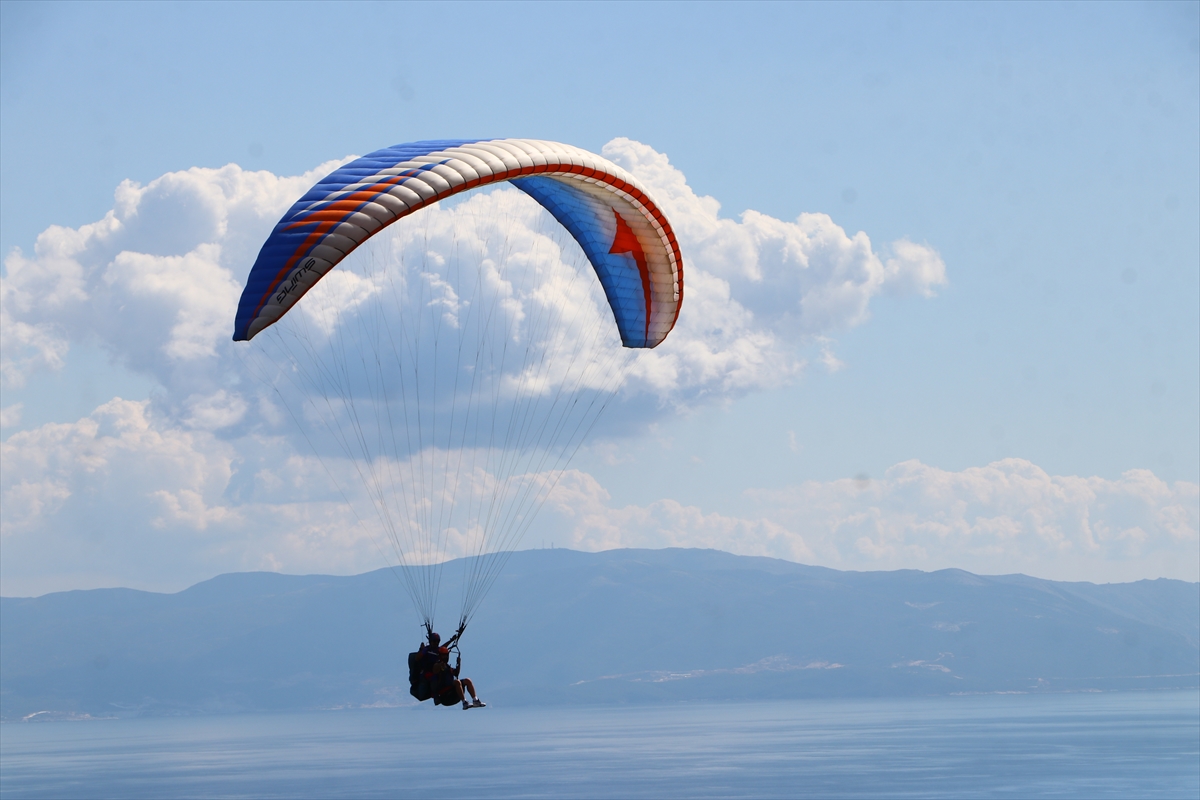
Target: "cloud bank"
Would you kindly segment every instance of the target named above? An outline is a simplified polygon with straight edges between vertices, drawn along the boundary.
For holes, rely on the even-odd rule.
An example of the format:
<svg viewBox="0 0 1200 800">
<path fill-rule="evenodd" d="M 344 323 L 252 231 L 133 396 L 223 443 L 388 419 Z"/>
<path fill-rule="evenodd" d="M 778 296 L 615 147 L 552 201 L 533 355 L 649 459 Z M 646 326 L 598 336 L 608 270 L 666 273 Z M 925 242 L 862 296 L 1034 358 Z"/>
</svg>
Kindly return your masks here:
<svg viewBox="0 0 1200 800">
<path fill-rule="evenodd" d="M 268 230 L 295 198 L 340 161 L 289 178 L 230 166 L 170 173 L 144 186 L 123 182 L 105 219 L 76 229 L 54 226 L 40 234 L 32 254 L 8 254 L 0 290 L 0 365 L 6 390 L 19 390 L 36 371 L 62 370 L 72 346 L 97 346 L 159 387 L 149 399 L 111 399 L 82 419 L 24 426 L 21 402 L 4 407 L 0 518 L 2 592 L 16 595 L 105 584 L 172 590 L 222 571 L 249 569 L 350 572 L 381 566 L 381 537 L 354 488 L 355 463 L 343 458 L 316 459 L 288 411 L 229 339 L 241 284 Z M 537 524 L 557 542 L 590 550 L 621 546 L 704 546 L 858 569 L 957 566 L 984 572 L 1024 571 L 1048 577 L 1135 578 L 1151 573 L 1196 579 L 1197 486 L 1164 484 L 1150 473 L 1130 472 L 1117 481 L 1047 475 L 1026 462 L 1009 461 L 952 474 L 915 463 L 898 464 L 882 481 L 814 483 L 753 496 L 762 512 L 746 520 L 664 500 L 646 507 L 614 508 L 603 488 L 585 473 L 567 472 Z M 602 151 L 648 184 L 676 226 L 686 261 L 687 296 L 678 327 L 660 348 L 631 355 L 615 418 L 634 431 L 688 406 L 724 400 L 791 381 L 813 360 L 830 371 L 841 368 L 832 337 L 869 319 L 872 299 L 883 294 L 931 297 L 947 278 L 936 250 L 905 239 L 877 248 L 863 232 L 849 234 L 825 214 L 804 214 L 789 222 L 749 210 L 736 219 L 722 218 L 717 200 L 697 195 L 664 155 L 641 143 L 617 138 Z M 363 249 L 363 269 L 337 269 L 298 307 L 315 335 L 331 335 L 382 290 L 369 258 L 390 257 L 421 265 L 427 303 L 453 326 L 466 308 L 441 269 L 468 251 L 480 264 L 521 253 L 539 280 L 506 298 L 511 320 L 527 319 L 547 293 L 570 291 L 560 280 L 570 249 L 532 200 L 504 189 L 430 211 L 423 222 Z M 493 214 L 504 219 L 504 236 L 488 228 Z"/>
<path fill-rule="evenodd" d="M 708 547 L 854 570 L 959 568 L 983 574 L 1021 573 L 1061 580 L 1130 581 L 1152 575 L 1200 581 L 1200 485 L 1187 482 L 1166 483 L 1147 470 L 1130 470 L 1115 481 L 1097 477 L 1052 476 L 1026 460 L 1012 458 L 956 473 L 912 461 L 897 464 L 880 480 L 846 479 L 829 482 L 810 482 L 780 491 L 747 491 L 760 512 L 753 518 L 734 518 L 665 500 L 647 506 L 611 507 L 609 495 L 589 475 L 573 474 L 549 501 L 569 526 L 569 544 L 588 551 L 624 547 Z"/>
<path fill-rule="evenodd" d="M 301 176 L 286 177 L 229 166 L 169 173 L 143 187 L 127 181 L 117 188 L 114 207 L 101 221 L 74 229 L 54 225 L 38 237 L 32 257 L 16 249 L 5 260 L 6 275 L 0 292 L 3 338 L 0 367 L 9 386 L 18 389 L 34 369 L 60 369 L 72 343 L 97 342 L 122 363 L 159 381 L 174 407 L 190 396 L 229 387 L 231 322 L 244 278 L 271 226 L 296 197 L 341 162 L 329 162 Z M 603 153 L 644 180 L 667 210 L 680 236 L 687 270 L 685 312 L 664 347 L 640 355 L 631 376 L 666 402 L 683 403 L 776 385 L 795 376 L 805 363 L 797 346 L 867 321 L 870 300 L 884 291 L 930 296 L 945 280 L 945 266 L 932 248 L 902 240 L 876 252 L 865 232 L 849 235 L 825 214 L 806 214 L 788 222 L 747 210 L 740 221 L 721 218 L 716 200 L 696 195 L 665 156 L 640 143 L 618 138 L 604 147 Z M 501 246 L 544 239 L 549 215 L 512 188 L 497 193 L 512 196 L 502 216 L 507 228 L 502 238 L 473 227 L 479 257 L 496 259 Z M 462 209 L 434 208 L 424 229 L 451 226 Z M 443 236 L 426 244 L 432 256 L 446 258 L 463 242 Z"/>
<path fill-rule="evenodd" d="M 283 437 L 227 442 L 200 427 L 186 430 L 154 415 L 150 404 L 117 399 L 74 423 L 48 425 L 10 435 L 2 447 L 3 594 L 10 595 L 105 584 L 175 590 L 224 570 L 354 573 L 387 564 L 387 538 L 353 494 L 352 465 L 297 453 Z M 741 518 L 664 499 L 646 506 L 614 507 L 607 492 L 589 475 L 571 469 L 558 484 L 527 539 L 587 550 L 621 547 L 711 547 L 742 554 L 768 556 L 843 569 L 960 568 L 987 574 L 1019 572 L 1057 579 L 1105 581 L 1137 580 L 1148 575 L 1200 580 L 1200 485 L 1183 482 L 1168 484 L 1140 469 L 1114 479 L 1049 475 L 1026 460 L 1010 459 L 954 473 L 912 461 L 896 465 L 881 479 L 810 482 L 781 491 L 750 491 L 757 513 Z M 327 473 L 352 490 L 347 496 L 336 489 Z"/>
</svg>

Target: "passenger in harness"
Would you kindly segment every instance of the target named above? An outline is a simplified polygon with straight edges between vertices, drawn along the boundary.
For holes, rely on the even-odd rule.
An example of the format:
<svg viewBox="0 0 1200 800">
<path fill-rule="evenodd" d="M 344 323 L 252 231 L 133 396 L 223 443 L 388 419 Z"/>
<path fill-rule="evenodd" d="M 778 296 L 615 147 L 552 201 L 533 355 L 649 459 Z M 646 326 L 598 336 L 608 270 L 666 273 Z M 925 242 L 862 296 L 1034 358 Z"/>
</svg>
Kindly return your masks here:
<svg viewBox="0 0 1200 800">
<path fill-rule="evenodd" d="M 461 655 L 457 654 L 455 667 L 449 665 L 450 650 L 454 647 L 458 636 L 452 637 L 447 646 L 442 646 L 439 634 L 430 631 L 428 643 L 422 643 L 417 652 L 409 654 L 410 682 L 410 693 L 420 701 L 433 698 L 435 705 L 449 706 L 461 702 L 463 710 L 487 707 L 478 697 L 472 682 L 469 678 L 459 678 L 461 667 Z M 464 696 L 464 687 L 472 699 L 469 703 Z"/>
</svg>

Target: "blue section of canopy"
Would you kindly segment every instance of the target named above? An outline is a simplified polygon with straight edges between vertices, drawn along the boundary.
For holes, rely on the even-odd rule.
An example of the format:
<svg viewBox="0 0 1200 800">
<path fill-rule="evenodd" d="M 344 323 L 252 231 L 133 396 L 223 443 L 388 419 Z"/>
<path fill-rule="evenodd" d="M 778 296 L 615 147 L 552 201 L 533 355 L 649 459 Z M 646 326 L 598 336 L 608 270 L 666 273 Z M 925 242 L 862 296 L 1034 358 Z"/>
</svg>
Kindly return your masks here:
<svg viewBox="0 0 1200 800">
<path fill-rule="evenodd" d="M 289 230 L 283 230 L 286 220 L 290 219 L 295 210 L 295 205 L 276 227 L 261 249 L 257 259 L 247 278 L 246 286 L 240 299 L 235 319 L 234 341 L 246 339 L 248 329 L 264 295 L 271 291 L 273 282 L 279 268 L 302 243 L 310 231 L 305 227 Z"/>
<path fill-rule="evenodd" d="M 611 207 L 583 191 L 565 182 L 546 176 L 530 176 L 509 181 L 535 199 L 553 215 L 574 237 L 593 266 L 614 314 L 624 347 L 646 347 L 646 311 L 645 290 L 637 264 L 630 254 L 610 254 L 616 231 L 616 224 Z"/>
<path fill-rule="evenodd" d="M 235 340 L 246 340 L 249 327 L 268 292 L 272 291 L 279 270 L 304 243 L 312 228 L 306 225 L 288 228 L 298 215 L 307 210 L 315 203 L 328 199 L 330 195 L 342 191 L 347 187 L 411 159 L 448 148 L 487 140 L 481 139 L 462 139 L 458 140 L 430 140 L 401 144 L 375 151 L 346 164 L 323 178 L 292 206 L 277 224 L 264 244 L 248 277 L 235 317 Z M 309 256 L 306 251 L 295 263 L 300 264 Z M 310 251 L 321 242 L 311 243 Z"/>
</svg>

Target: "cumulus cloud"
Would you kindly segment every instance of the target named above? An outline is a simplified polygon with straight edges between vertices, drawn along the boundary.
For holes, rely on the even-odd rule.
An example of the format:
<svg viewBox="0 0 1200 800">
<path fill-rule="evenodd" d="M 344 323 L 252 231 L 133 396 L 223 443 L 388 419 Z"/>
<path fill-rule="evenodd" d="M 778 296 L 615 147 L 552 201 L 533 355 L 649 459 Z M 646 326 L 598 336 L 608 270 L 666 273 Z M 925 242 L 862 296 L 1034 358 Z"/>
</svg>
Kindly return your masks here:
<svg viewBox="0 0 1200 800">
<path fill-rule="evenodd" d="M 9 253 L 0 287 L 0 351 L 5 388 L 18 389 L 33 371 L 61 369 L 71 345 L 98 344 L 122 365 L 156 380 L 160 388 L 149 401 L 112 400 L 82 419 L 21 430 L 21 403 L 5 406 L 0 421 L 11 433 L 3 444 L 0 582 L 6 595 L 117 583 L 167 589 L 237 568 L 349 572 L 379 567 L 387 539 L 355 474 L 373 466 L 401 477 L 424 463 L 427 477 L 449 469 L 445 453 L 425 446 L 355 461 L 332 449 L 319 461 L 308 446 L 321 418 L 269 380 L 228 336 L 241 283 L 271 226 L 295 198 L 335 163 L 292 178 L 228 167 L 170 173 L 144 186 L 123 182 L 105 219 L 76 229 L 53 226 L 40 235 L 32 254 Z M 1197 580 L 1200 487 L 1133 470 L 1118 479 L 1049 475 L 1028 462 L 1014 459 L 956 473 L 906 461 L 878 480 L 841 480 L 750 493 L 762 511 L 749 519 L 669 501 L 617 508 L 592 476 L 569 470 L 558 481 L 537 462 L 511 462 L 508 477 L 525 486 L 555 487 L 537 525 L 560 543 L 582 548 L 703 546 L 855 569 L 959 567 L 986 573 L 1019 571 L 1055 578 L 1126 580 L 1153 574 Z M 802 214 L 790 222 L 748 210 L 736 219 L 722 218 L 717 200 L 697 195 L 664 155 L 628 139 L 616 139 L 603 152 L 647 183 L 677 228 L 687 266 L 687 296 L 678 327 L 661 348 L 628 355 L 618 417 L 643 428 L 677 407 L 715 401 L 790 381 L 811 358 L 830 372 L 843 368 L 831 337 L 868 320 L 871 301 L 880 294 L 931 297 L 946 281 L 946 267 L 933 247 L 904 239 L 877 247 L 864 232 L 848 233 L 825 214 Z M 563 345 L 544 331 L 595 327 L 605 312 L 592 287 L 574 281 L 568 241 L 528 197 L 503 189 L 425 211 L 422 219 L 362 249 L 359 260 L 330 274 L 289 317 L 308 328 L 309 345 L 361 329 L 384 296 L 398 297 L 446 330 L 469 330 L 479 310 L 449 275 L 468 260 L 496 302 L 497 341 L 527 340 L 541 323 L 544 350 Z M 485 457 L 437 490 L 481 498 L 502 477 Z M 569 372 L 529 375 L 529 362 L 517 360 L 498 377 L 543 395 L 571 380 Z M 518 264 L 532 280 L 520 285 L 501 266 Z M 426 350 L 399 336 L 419 356 Z M 469 518 L 453 534 L 469 534 Z M 563 297 L 575 311 L 562 315 Z"/>
<path fill-rule="evenodd" d="M 52 324 L 33 324 L 13 319 L 7 309 L 0 305 L 0 376 L 10 388 L 21 388 L 25 386 L 28 374 L 39 368 L 46 368 L 57 371 L 64 365 L 69 343 L 65 336 L 61 335 Z M 0 304 L 4 299 L 5 284 L 0 284 Z"/>
<path fill-rule="evenodd" d="M 156 429 L 146 416 L 146 403 L 113 399 L 82 420 L 13 433 L 0 447 L 4 469 L 0 481 L 0 527 L 5 549 L 4 579 L 61 567 L 69 571 L 82 570 L 88 561 L 114 566 L 112 555 L 127 556 L 130 543 L 146 544 L 136 531 L 162 512 L 162 501 L 178 500 L 181 492 L 190 492 L 177 513 L 192 516 L 193 527 L 203 528 L 207 507 L 220 493 L 229 479 L 235 457 L 232 447 L 173 429 Z M 162 542 L 156 551 L 170 550 L 170 542 Z M 24 557 L 32 552 L 39 566 Z"/>
<path fill-rule="evenodd" d="M 0 428 L 9 427 L 13 427 L 19 424 L 21 420 L 23 411 L 23 403 L 16 403 L 11 405 L 0 408 Z"/>
<path fill-rule="evenodd" d="M 119 583 L 166 589 L 233 568 L 347 572 L 377 567 L 387 538 L 354 475 L 369 464 L 410 476 L 424 458 L 427 478 L 449 467 L 443 451 L 419 448 L 355 462 L 335 452 L 318 461 L 307 444 L 317 417 L 269 382 L 228 338 L 237 296 L 260 242 L 295 197 L 336 165 L 331 162 L 295 178 L 228 167 L 170 173 L 144 186 L 123 182 L 105 219 L 79 228 L 50 227 L 38 239 L 32 254 L 11 252 L 0 288 L 0 351 L 5 387 L 16 390 L 33 371 L 61 369 L 72 344 L 98 344 L 124 366 L 155 379 L 161 389 L 148 401 L 111 400 L 83 419 L 21 430 L 21 403 L 5 406 L 0 421 L 11 433 L 3 444 L 0 577 L 6 593 Z M 1116 480 L 1049 474 L 1015 459 L 955 473 L 907 461 L 876 481 L 842 480 L 750 493 L 762 511 L 753 518 L 739 518 L 669 500 L 618 509 L 593 477 L 573 470 L 557 477 L 532 461 L 510 463 L 509 481 L 555 489 L 537 525 L 561 543 L 591 550 L 622 546 L 700 546 L 856 569 L 960 567 L 986 573 L 1021 571 L 1048 577 L 1121 580 L 1156 574 L 1197 580 L 1198 486 L 1165 483 L 1149 472 L 1133 471 Z M 831 372 L 843 368 L 831 337 L 868 320 L 872 299 L 881 294 L 931 297 L 946 281 L 946 267 L 933 247 L 904 239 L 879 246 L 816 212 L 781 221 L 755 211 L 724 219 L 716 199 L 697 195 L 663 153 L 628 139 L 616 139 L 603 152 L 648 184 L 677 228 L 687 266 L 687 300 L 677 329 L 661 348 L 627 355 L 618 416 L 642 427 L 674 408 L 727 398 L 791 380 L 811 358 Z M 606 313 L 593 288 L 574 281 L 569 242 L 528 197 L 503 189 L 428 210 L 416 225 L 397 226 L 320 284 L 291 316 L 309 328 L 309 344 L 352 330 L 390 293 L 448 330 L 468 330 L 479 309 L 450 274 L 468 260 L 496 303 L 497 340 L 529 339 L 541 323 L 544 350 L 563 346 L 545 331 L 595 327 Z M 485 457 L 437 491 L 482 497 L 503 477 Z M 569 372 L 544 372 L 520 385 L 536 394 L 573 380 Z M 529 374 L 529 361 L 518 361 L 499 376 L 513 385 Z M 472 523 L 462 519 L 446 552 L 462 550 Z M 534 277 L 520 285 L 506 264 Z"/>
<path fill-rule="evenodd" d="M 351 460 L 299 454 L 285 438 L 252 435 L 226 442 L 211 431 L 227 418 L 227 398 L 205 397 L 193 404 L 200 416 L 211 412 L 217 422 L 184 428 L 155 413 L 150 403 L 114 399 L 72 424 L 53 423 L 11 435 L 0 447 L 0 526 L 5 556 L 0 562 L 0 583 L 6 596 L 107 584 L 172 590 L 223 571 L 254 569 L 351 573 L 397 562 L 388 535 Z M 590 551 L 622 547 L 706 547 L 847 569 L 960 568 L 987 574 L 1021 572 L 1054 579 L 1118 581 L 1158 575 L 1196 581 L 1200 576 L 1200 485 L 1183 482 L 1168 484 L 1146 471 L 1133 470 L 1117 479 L 1050 475 L 1027 461 L 1010 459 L 955 473 L 912 461 L 896 465 L 881 478 L 810 482 L 778 491 L 750 491 L 758 511 L 753 517 L 738 517 L 665 499 L 646 505 L 614 506 L 605 488 L 585 472 L 519 473 L 509 486 L 514 497 L 526 487 L 553 488 L 529 538 Z M 391 515 L 438 514 L 438 498 L 452 498 L 440 554 L 460 556 L 476 545 L 478 512 L 494 493 L 498 479 L 480 463 L 463 471 L 444 455 L 426 452 L 409 462 L 375 463 L 373 468 L 411 490 L 420 480 L 435 481 L 414 494 L 394 493 Z M 403 542 L 415 563 L 430 557 L 420 540 Z"/>
<path fill-rule="evenodd" d="M 863 478 L 808 483 L 778 491 L 750 491 L 762 515 L 753 519 L 728 518 L 666 500 L 643 507 L 610 508 L 608 493 L 586 476 L 572 476 L 550 501 L 570 526 L 569 542 L 580 548 L 691 546 L 713 547 L 749 555 L 774 556 L 842 569 L 960 568 L 984 574 L 1023 573 L 1054 579 L 1125 581 L 1156 574 L 1191 581 L 1200 580 L 1200 485 L 1186 482 L 1166 483 L 1147 470 L 1131 470 L 1115 480 L 1096 477 L 1052 476 L 1026 460 L 1010 459 L 953 473 L 913 461 L 897 464 L 878 481 Z"/>
<path fill-rule="evenodd" d="M 712 548 L 748 555 L 762 555 L 802 562 L 813 562 L 814 556 L 803 537 L 766 518 L 742 519 L 702 510 L 667 499 L 644 506 L 610 507 L 610 495 L 591 475 L 572 470 L 560 481 L 547 504 L 547 512 L 558 517 L 549 525 L 568 532 L 555 540 L 581 550 L 596 551 L 627 547 L 647 548 L 684 547 Z"/>
<path fill-rule="evenodd" d="M 97 342 L 122 364 L 156 379 L 165 390 L 164 410 L 185 416 L 189 397 L 233 390 L 240 380 L 228 337 L 240 287 L 261 242 L 290 202 L 336 164 L 331 161 L 302 176 L 282 177 L 231 166 L 170 173 L 142 186 L 126 181 L 117 188 L 114 207 L 101 221 L 75 229 L 53 225 L 39 236 L 31 256 L 17 250 L 7 255 L 0 299 L 4 377 L 10 387 L 19 387 L 34 369 L 60 369 L 72 343 Z M 839 364 L 825 335 L 866 321 L 871 299 L 884 290 L 929 296 L 945 279 L 945 267 L 934 250 L 903 240 L 876 252 L 865 233 L 848 234 L 825 214 L 805 214 L 790 222 L 747 210 L 739 220 L 721 218 L 716 200 L 697 195 L 663 154 L 629 139 L 616 139 L 603 152 L 640 177 L 661 200 L 679 233 L 687 266 L 687 297 L 678 327 L 663 347 L 638 354 L 627 374 L 629 388 L 653 396 L 657 402 L 634 404 L 652 418 L 658 409 L 731 396 L 788 381 L 803 369 L 803 345 L 820 342 L 822 363 L 832 369 Z M 537 261 L 545 282 L 511 301 L 526 315 L 533 300 L 567 290 L 554 266 L 572 245 L 532 200 L 510 188 L 465 203 L 440 205 L 426 212 L 421 223 L 400 223 L 353 261 L 333 272 L 300 306 L 311 323 L 326 333 L 380 287 L 362 275 L 381 254 L 423 264 L 432 291 L 445 277 L 445 264 L 468 253 L 484 270 Z M 453 293 L 428 300 L 442 305 L 450 320 L 456 298 Z"/>
<path fill-rule="evenodd" d="M 330 489 L 327 475 L 315 458 L 291 455 L 291 447 L 260 439 L 250 459 L 206 429 L 184 429 L 153 413 L 150 402 L 116 399 L 99 406 L 91 415 L 71 423 L 54 423 L 12 434 L 0 446 L 0 529 L 5 557 L 0 562 L 0 584 L 5 595 L 104 585 L 128 585 L 171 590 L 226 570 L 273 569 L 348 571 L 378 565 L 369 533 L 356 529 L 354 515 L 343 499 Z"/>
<path fill-rule="evenodd" d="M 262 240 L 285 209 L 318 178 L 337 165 L 332 161 L 300 176 L 282 177 L 229 165 L 219 169 L 194 169 L 165 175 L 142 187 L 126 180 L 116 190 L 114 207 L 102 220 L 76 229 L 53 225 L 38 236 L 32 256 L 15 248 L 5 259 L 5 275 L 0 287 L 0 329 L 5 381 L 18 388 L 34 369 L 60 369 L 71 343 L 98 343 L 120 362 L 159 381 L 164 388 L 185 397 L 200 389 L 219 386 L 230 322 L 243 278 Z"/>
<path fill-rule="evenodd" d="M 112 400 L 82 419 L 23 429 L 20 403 L 8 405 L 0 418 L 9 437 L 4 442 L 2 531 L 5 591 L 21 591 L 19 580 L 59 574 L 60 586 L 133 582 L 150 587 L 201 578 L 220 568 L 348 571 L 379 565 L 369 509 L 330 487 L 330 472 L 344 485 L 371 458 L 350 459 L 322 438 L 312 400 L 320 396 L 280 377 L 288 369 L 254 360 L 267 349 L 229 341 L 242 283 L 265 236 L 286 208 L 320 177 L 342 162 L 322 164 L 303 175 L 283 177 L 233 166 L 172 172 L 144 185 L 124 181 L 104 219 L 76 228 L 53 226 L 43 232 L 30 253 L 14 250 L 6 258 L 0 283 L 0 367 L 7 390 L 19 390 L 34 371 L 63 369 L 73 345 L 98 346 L 123 367 L 153 379 L 158 387 L 147 401 Z M 882 292 L 929 296 L 945 281 L 945 267 L 934 249 L 906 241 L 875 248 L 865 233 L 846 233 L 827 214 L 801 214 L 794 222 L 747 211 L 738 219 L 722 219 L 716 200 L 696 195 L 680 172 L 651 147 L 618 138 L 603 152 L 643 179 L 677 226 L 687 266 L 687 300 L 676 332 L 657 350 L 623 354 L 621 363 L 583 371 L 574 368 L 584 330 L 608 330 L 607 313 L 593 281 L 580 282 L 575 245 L 536 203 L 514 189 L 501 188 L 426 210 L 360 250 L 305 298 L 289 320 L 305 328 L 309 348 L 335 339 L 356 351 L 372 335 L 366 326 L 387 296 L 422 312 L 442 331 L 480 329 L 478 299 L 463 291 L 462 265 L 494 302 L 493 334 L 477 341 L 520 342 L 528 351 L 559 353 L 561 369 L 541 368 L 536 358 L 505 362 L 490 379 L 455 362 L 456 378 L 495 388 L 491 404 L 504 394 L 554 397 L 558 388 L 618 388 L 612 435 L 646 426 L 677 408 L 721 400 L 792 380 L 813 356 L 829 371 L 843 366 L 831 349 L 833 334 L 869 318 L 870 300 Z M 778 521 L 742 521 L 665 502 L 601 524 L 607 513 L 599 489 L 577 474 L 561 485 L 579 493 L 581 547 L 619 540 L 621 530 L 657 531 L 658 542 L 770 542 L 770 553 L 804 559 L 810 551 Z M 527 480 L 547 487 L 546 464 L 502 458 L 509 471 L 497 470 L 493 460 L 471 478 L 481 487 L 490 481 Z M 427 356 L 438 337 L 397 338 L 416 362 Z M 456 409 L 436 394 L 457 384 L 447 380 L 434 385 L 434 426 Z M 378 456 L 395 465 L 429 449 L 428 440 Z M 355 413 L 327 397 L 324 412 Z M 323 463 L 312 456 L 310 441 L 326 448 Z"/>
<path fill-rule="evenodd" d="M 39 522 L 44 509 L 39 498 L 52 497 L 60 504 L 75 496 L 82 496 L 90 503 L 120 505 L 132 498 L 123 489 L 130 484 L 151 487 L 178 486 L 198 497 L 217 497 L 229 481 L 236 456 L 233 447 L 207 437 L 202 439 L 173 427 L 152 425 L 147 413 L 148 403 L 116 399 L 99 406 L 93 414 L 74 423 L 48 424 L 34 430 L 15 433 L 1 445 L 5 467 L 4 486 L 6 533 Z M 32 498 L 32 503 L 8 502 L 21 496 Z"/>
<path fill-rule="evenodd" d="M 741 221 L 720 217 L 720 205 L 715 198 L 695 194 L 681 171 L 671 165 L 667 156 L 646 145 L 620 137 L 604 146 L 602 153 L 646 182 L 666 211 L 685 246 L 685 257 L 696 268 L 728 284 L 731 297 L 754 315 L 759 324 L 778 335 L 812 337 L 856 326 L 869 319 L 869 301 L 881 292 L 932 297 L 938 287 L 947 283 L 944 263 L 934 248 L 902 239 L 877 252 L 865 232 L 849 234 L 824 213 L 802 213 L 795 221 L 780 220 L 750 209 L 741 214 Z"/>
<path fill-rule="evenodd" d="M 184 421 L 188 427 L 209 430 L 215 430 L 228 427 L 241 421 L 247 410 L 247 403 L 241 396 L 222 389 L 205 396 L 192 396 L 184 403 L 188 410 L 188 414 Z"/>
</svg>

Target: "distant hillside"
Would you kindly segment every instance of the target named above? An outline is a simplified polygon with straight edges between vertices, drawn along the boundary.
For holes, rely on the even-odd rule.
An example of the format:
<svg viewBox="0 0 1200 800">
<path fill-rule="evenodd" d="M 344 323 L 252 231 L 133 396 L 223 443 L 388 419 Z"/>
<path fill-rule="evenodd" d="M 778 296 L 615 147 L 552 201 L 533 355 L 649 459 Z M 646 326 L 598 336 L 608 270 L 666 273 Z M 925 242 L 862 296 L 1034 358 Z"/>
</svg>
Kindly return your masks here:
<svg viewBox="0 0 1200 800">
<path fill-rule="evenodd" d="M 563 550 L 528 550 L 515 554 L 466 635 L 464 669 L 488 701 L 510 704 L 610 703 L 824 696 L 872 696 L 1014 691 L 1133 690 L 1200 686 L 1200 585 L 1170 580 L 1104 585 L 1044 581 L 1020 575 L 985 577 L 959 571 L 846 572 L 706 550 L 668 549 L 585 553 Z M 381 570 L 353 577 L 228 574 L 171 595 L 120 589 L 56 593 L 37 598 L 0 598 L 0 715 L 9 720 L 40 711 L 99 715 L 221 712 L 408 703 L 405 658 L 422 634 L 396 575 Z M 445 571 L 443 624 L 449 629 L 463 563 L 450 563 Z"/>
</svg>

